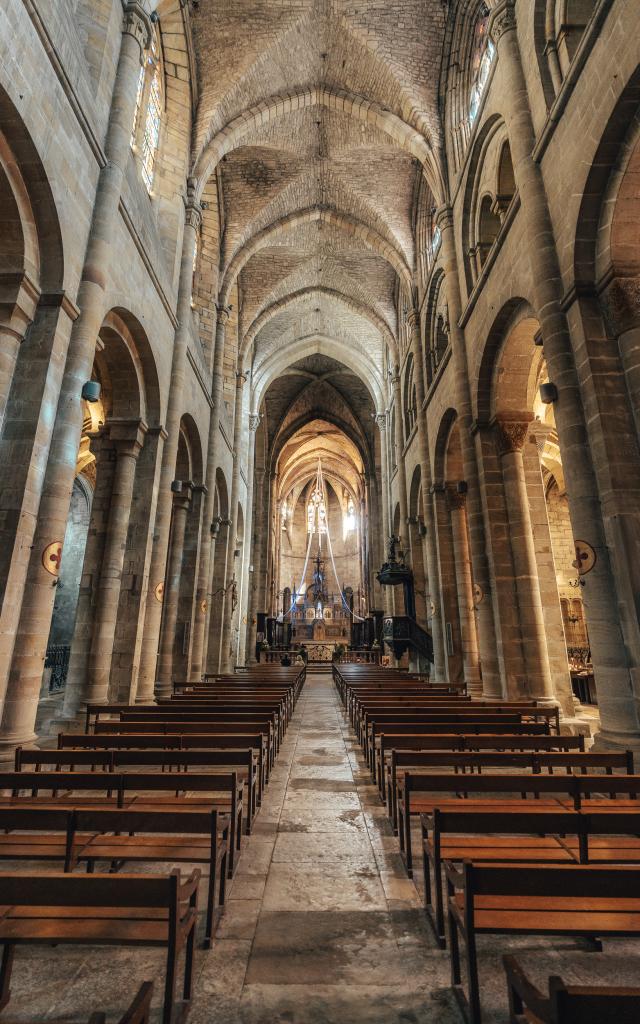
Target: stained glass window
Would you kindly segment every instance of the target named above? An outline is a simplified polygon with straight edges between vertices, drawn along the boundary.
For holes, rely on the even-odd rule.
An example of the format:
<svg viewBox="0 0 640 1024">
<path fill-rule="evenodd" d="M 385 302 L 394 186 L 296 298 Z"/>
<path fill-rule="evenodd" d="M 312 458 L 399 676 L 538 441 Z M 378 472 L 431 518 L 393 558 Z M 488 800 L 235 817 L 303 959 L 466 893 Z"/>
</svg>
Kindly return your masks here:
<svg viewBox="0 0 640 1024">
<path fill-rule="evenodd" d="M 162 110 L 160 68 L 156 64 L 152 75 L 142 145 L 142 175 L 148 190 L 151 191 L 153 183 L 155 161 L 158 145 Z"/>
<path fill-rule="evenodd" d="M 475 122 L 479 109 L 482 96 L 486 87 L 495 52 L 495 45 L 488 34 L 489 15 L 483 12 L 476 25 L 471 71 L 471 89 L 469 107 L 469 118 L 471 125 Z"/>
<path fill-rule="evenodd" d="M 327 528 L 326 523 L 326 510 L 324 496 L 321 490 L 316 487 L 312 493 L 307 508 L 307 531 L 311 534 L 317 531 L 320 535 L 326 533 Z"/>
<path fill-rule="evenodd" d="M 151 45 L 145 56 L 144 64 L 140 72 L 131 140 L 132 147 L 138 151 L 141 162 L 141 173 L 148 191 L 152 191 L 163 107 L 163 84 L 159 36 L 156 28 L 153 34 Z"/>
</svg>

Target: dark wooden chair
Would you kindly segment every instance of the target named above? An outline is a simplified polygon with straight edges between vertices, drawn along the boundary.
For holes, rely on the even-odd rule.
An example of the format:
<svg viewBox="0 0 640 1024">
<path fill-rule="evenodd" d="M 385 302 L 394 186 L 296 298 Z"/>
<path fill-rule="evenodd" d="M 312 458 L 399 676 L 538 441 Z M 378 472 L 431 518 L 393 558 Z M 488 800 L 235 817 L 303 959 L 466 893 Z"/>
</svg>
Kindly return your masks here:
<svg viewBox="0 0 640 1024">
<path fill-rule="evenodd" d="M 8 1003 L 15 947 L 19 945 L 50 945 L 74 944 L 122 946 L 149 946 L 167 948 L 167 959 L 162 1024 L 171 1024 L 174 1008 L 176 979 L 179 955 L 185 950 L 183 999 L 190 1001 L 193 975 L 198 883 L 200 873 L 197 869 L 184 880 L 176 870 L 168 876 L 124 875 L 16 874 L 0 874 L 0 905 L 7 910 L 0 919 L 0 943 L 4 944 L 0 971 L 0 1009 Z"/>
<path fill-rule="evenodd" d="M 566 985 L 559 976 L 549 977 L 549 992 L 546 996 L 531 982 L 514 956 L 504 956 L 503 961 L 506 974 L 509 1002 L 510 1024 L 636 1024 L 640 1019 L 640 988 L 621 988 Z"/>
</svg>

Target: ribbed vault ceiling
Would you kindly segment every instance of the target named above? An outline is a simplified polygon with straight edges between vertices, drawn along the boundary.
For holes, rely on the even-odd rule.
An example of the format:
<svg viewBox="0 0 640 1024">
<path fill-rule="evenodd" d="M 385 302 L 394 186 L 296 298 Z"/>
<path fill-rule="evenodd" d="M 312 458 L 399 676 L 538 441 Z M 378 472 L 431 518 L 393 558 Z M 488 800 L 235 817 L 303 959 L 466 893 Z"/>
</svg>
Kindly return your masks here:
<svg viewBox="0 0 640 1024">
<path fill-rule="evenodd" d="M 379 387 L 384 378 L 384 346 L 396 360 L 398 284 L 408 285 L 415 264 L 413 208 L 419 176 L 437 177 L 440 136 L 437 96 L 446 9 L 440 0 L 269 0 L 201 0 L 193 19 L 200 94 L 194 137 L 194 168 L 201 181 L 215 172 L 224 220 L 221 251 L 221 279 L 226 293 L 238 282 L 242 362 L 258 371 L 305 338 L 329 338 L 352 355 L 359 352 L 375 365 Z"/>
</svg>

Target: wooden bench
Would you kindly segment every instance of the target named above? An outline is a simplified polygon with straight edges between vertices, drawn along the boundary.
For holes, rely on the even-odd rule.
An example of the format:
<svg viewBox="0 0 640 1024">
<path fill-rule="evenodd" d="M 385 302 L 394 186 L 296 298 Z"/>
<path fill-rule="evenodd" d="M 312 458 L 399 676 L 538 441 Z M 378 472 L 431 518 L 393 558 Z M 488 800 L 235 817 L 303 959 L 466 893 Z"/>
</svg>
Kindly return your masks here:
<svg viewBox="0 0 640 1024">
<path fill-rule="evenodd" d="M 134 750 L 108 749 L 100 750 L 67 748 L 61 749 L 36 749 L 17 747 L 15 755 L 15 771 L 29 770 L 40 771 L 44 768 L 59 771 L 63 769 L 74 771 L 78 765 L 93 770 L 98 766 L 107 771 L 148 769 L 157 767 L 164 771 L 188 772 L 191 768 L 209 769 L 214 772 L 224 768 L 235 771 L 246 784 L 248 793 L 248 812 L 245 818 L 245 827 L 248 835 L 251 831 L 251 823 L 256 813 L 261 792 L 258 758 L 258 752 L 251 747 L 243 750 L 229 749 L 224 751 L 210 750 Z"/>
<path fill-rule="evenodd" d="M 447 861 L 445 867 L 448 897 L 448 918 L 452 987 L 466 1020 L 473 1024 L 481 1024 L 481 1014 L 476 941 L 479 934 L 562 935 L 582 937 L 640 936 L 640 871 L 626 866 L 538 865 L 486 865 L 465 861 L 460 867 Z M 467 995 L 462 984 L 460 946 L 462 941 L 465 947 Z"/>
<path fill-rule="evenodd" d="M 514 956 L 504 956 L 503 963 L 506 975 L 510 1018 L 510 1024 L 636 1024 L 640 1018 L 640 988 L 625 988 L 602 986 L 567 986 L 558 975 L 550 977 L 548 984 L 548 995 L 544 995 L 528 978 Z"/>
<path fill-rule="evenodd" d="M 205 946 L 210 945 L 217 909 L 219 913 L 224 906 L 229 845 L 229 817 L 214 810 L 140 810 L 134 805 L 128 808 L 101 808 L 83 809 L 71 807 L 56 809 L 35 806 L 0 808 L 0 859 L 15 861 L 62 861 L 64 872 L 70 872 L 80 861 L 86 861 L 91 872 L 97 859 L 111 861 L 111 872 L 127 861 L 153 861 L 167 863 L 199 863 L 208 865 L 209 871 L 205 933 Z"/>
<path fill-rule="evenodd" d="M 172 1024 L 178 957 L 185 950 L 183 998 L 189 1002 L 192 987 L 199 870 L 195 869 L 184 881 L 176 870 L 169 876 L 121 875 L 77 876 L 59 873 L 32 875 L 24 873 L 0 874 L 0 904 L 5 912 L 0 918 L 0 943 L 4 944 L 0 971 L 0 1009 L 8 1003 L 15 947 L 19 945 L 52 945 L 65 944 L 162 947 L 167 949 L 167 959 L 162 1024 Z"/>
<path fill-rule="evenodd" d="M 136 773 L 22 772 L 16 773 L 0 772 L 0 790 L 10 791 L 13 796 L 0 798 L 0 808 L 20 806 L 47 807 L 70 807 L 74 809 L 101 809 L 107 807 L 133 807 L 137 810 L 165 810 L 170 812 L 184 810 L 216 810 L 230 817 L 228 862 L 228 873 L 231 878 L 235 869 L 235 851 L 240 850 L 243 814 L 244 785 L 235 772 L 219 774 Z M 47 798 L 38 794 L 48 789 L 52 795 Z M 29 791 L 30 797 L 19 796 L 23 791 Z M 97 796 L 85 796 L 85 792 L 101 794 Z M 189 797 L 186 793 L 198 794 Z"/>
<path fill-rule="evenodd" d="M 436 721 L 419 716 L 412 721 L 392 721 L 384 720 L 371 722 L 370 731 L 364 742 L 364 753 L 370 770 L 373 774 L 375 766 L 375 755 L 377 736 L 382 733 L 399 735 L 408 734 L 414 735 L 418 732 L 424 735 L 455 734 L 478 735 L 523 735 L 532 736 L 549 735 L 549 728 L 547 723 L 514 722 L 509 720 L 510 715 L 500 719 L 479 716 L 475 721 L 462 721 L 458 717 L 443 721 Z"/>
<path fill-rule="evenodd" d="M 109 809 L 77 810 L 72 812 L 72 857 L 74 863 L 86 861 L 88 872 L 93 873 L 96 861 L 111 861 L 111 871 L 130 861 L 143 862 L 206 864 L 209 870 L 206 909 L 204 948 L 211 947 L 214 929 L 225 902 L 227 867 L 230 841 L 228 816 L 221 816 L 217 811 L 177 810 L 139 810 L 135 806 L 125 809 Z"/>
<path fill-rule="evenodd" d="M 122 734 L 111 733 L 107 734 L 61 733 L 58 736 L 58 750 L 75 749 L 98 750 L 102 751 L 139 749 L 164 750 L 170 749 L 179 750 L 203 749 L 220 750 L 253 748 L 258 755 L 260 783 L 260 798 L 264 791 L 269 775 L 269 756 L 268 735 L 260 732 L 254 733 L 159 734 L 126 732 Z"/>
<path fill-rule="evenodd" d="M 398 806 L 404 786 L 404 777 L 407 769 L 414 775 L 419 773 L 420 768 L 428 769 L 449 767 L 456 773 L 478 772 L 482 774 L 483 769 L 512 770 L 537 774 L 544 772 L 562 771 L 566 773 L 595 771 L 599 773 L 612 774 L 614 770 L 633 775 L 634 768 L 633 755 L 630 751 L 618 753 L 606 753 L 551 751 L 404 751 L 392 750 L 389 767 L 389 790 L 387 796 L 388 810 L 393 824 L 394 834 L 398 834 Z"/>
<path fill-rule="evenodd" d="M 423 734 L 419 732 L 404 734 L 382 733 L 377 736 L 374 750 L 375 770 L 372 774 L 379 787 L 381 799 L 385 801 L 388 784 L 391 754 L 392 750 L 417 752 L 430 750 L 475 751 L 491 750 L 534 751 L 584 751 L 584 736 L 519 735 L 511 734 L 492 735 L 488 734 L 473 735 L 463 734 Z"/>
<path fill-rule="evenodd" d="M 277 749 L 276 737 L 271 723 L 255 719 L 237 722 L 219 721 L 178 721 L 174 719 L 160 720 L 151 718 L 150 720 L 122 721 L 104 721 L 96 723 L 94 735 L 118 735 L 147 733 L 161 735 L 175 735 L 183 737 L 182 747 L 189 734 L 201 736 L 207 734 L 216 735 L 239 735 L 262 732 L 266 738 L 269 770 L 274 766 Z"/>
<path fill-rule="evenodd" d="M 445 808 L 460 803 L 460 796 L 474 795 L 473 804 L 479 811 L 484 805 L 487 810 L 523 809 L 522 800 L 529 795 L 535 798 L 541 810 L 546 804 L 539 798 L 546 797 L 547 809 L 561 808 L 594 810 L 606 814 L 606 805 L 617 812 L 631 804 L 632 808 L 640 808 L 640 776 L 635 775 L 511 774 L 456 775 L 452 773 L 416 774 L 406 772 L 398 809 L 400 850 L 411 878 L 413 865 L 411 829 L 411 815 L 433 812 L 436 807 Z M 602 800 L 605 796 L 615 798 L 627 796 L 630 800 L 618 799 Z M 412 802 L 411 793 L 425 794 Z M 504 799 L 507 793 L 511 799 Z"/>
</svg>

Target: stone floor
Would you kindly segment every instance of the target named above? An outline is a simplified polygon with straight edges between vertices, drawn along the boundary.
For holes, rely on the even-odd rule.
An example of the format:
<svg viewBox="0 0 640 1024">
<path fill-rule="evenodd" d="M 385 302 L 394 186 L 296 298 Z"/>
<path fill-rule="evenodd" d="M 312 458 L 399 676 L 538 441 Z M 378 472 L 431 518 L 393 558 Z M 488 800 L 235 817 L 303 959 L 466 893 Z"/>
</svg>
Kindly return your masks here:
<svg viewBox="0 0 640 1024">
<path fill-rule="evenodd" d="M 188 1024 L 463 1024 L 450 992 L 448 952 L 437 949 L 425 920 L 418 891 L 405 874 L 386 815 L 345 720 L 330 675 L 310 674 L 285 740 L 252 836 L 246 841 L 213 951 L 197 953 L 195 993 Z M 85 1021 L 93 1009 L 104 1009 L 113 1020 L 142 979 L 162 976 L 163 957 L 157 952 L 63 947 L 50 952 L 41 948 L 17 951 L 12 998 L 2 1022 Z M 501 953 L 514 950 L 541 983 L 550 973 L 560 973 L 570 982 L 638 984 L 640 951 L 630 943 L 610 943 L 603 954 L 586 953 L 575 942 L 525 938 L 479 944 L 484 1021 L 504 1024 L 508 1016 Z M 158 1008 L 162 994 L 160 981 L 156 986 L 154 1005 Z"/>
</svg>

